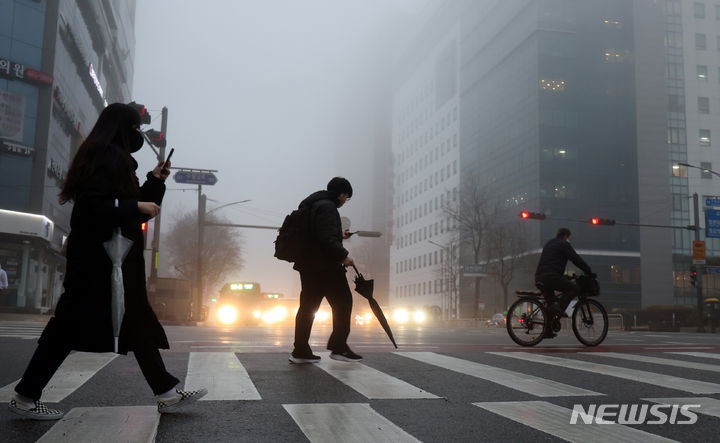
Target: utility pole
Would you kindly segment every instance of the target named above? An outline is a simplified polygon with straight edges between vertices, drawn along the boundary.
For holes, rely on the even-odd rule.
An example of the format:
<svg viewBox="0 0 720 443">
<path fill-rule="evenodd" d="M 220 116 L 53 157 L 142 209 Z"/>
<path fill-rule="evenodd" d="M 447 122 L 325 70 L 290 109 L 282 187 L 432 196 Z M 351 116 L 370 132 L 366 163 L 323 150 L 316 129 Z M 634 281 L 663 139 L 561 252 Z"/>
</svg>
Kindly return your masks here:
<svg viewBox="0 0 720 443">
<path fill-rule="evenodd" d="M 703 296 L 702 286 L 704 270 L 704 264 L 699 264 L 697 268 L 698 276 L 696 283 L 698 317 L 699 315 L 697 332 L 701 333 L 705 331 L 704 327 Z M 698 193 L 693 193 L 693 203 L 695 227 L 695 241 L 700 241 L 700 232 L 699 209 Z"/>
<path fill-rule="evenodd" d="M 155 286 L 158 276 L 159 252 L 160 231 L 162 211 L 154 219 L 154 227 L 153 238 L 151 244 L 151 259 L 150 280 Z M 162 107 L 161 133 L 163 134 L 163 138 L 167 139 L 166 135 L 167 127 L 168 107 Z M 165 146 L 159 147 L 158 161 L 165 161 Z"/>
<path fill-rule="evenodd" d="M 204 245 L 204 229 L 206 205 L 206 195 L 202 194 L 202 185 L 198 184 L 198 238 L 196 280 L 197 289 L 196 312 L 196 321 L 202 321 L 203 294 L 203 276 L 202 253 Z"/>
</svg>

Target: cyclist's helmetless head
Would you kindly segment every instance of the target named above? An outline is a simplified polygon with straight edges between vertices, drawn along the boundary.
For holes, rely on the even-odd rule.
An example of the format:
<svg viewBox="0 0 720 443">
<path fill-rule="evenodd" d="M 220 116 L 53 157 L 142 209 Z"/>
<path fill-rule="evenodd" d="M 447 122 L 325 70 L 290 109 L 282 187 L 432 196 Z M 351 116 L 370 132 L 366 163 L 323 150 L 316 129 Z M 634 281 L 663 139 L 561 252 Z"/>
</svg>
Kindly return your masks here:
<svg viewBox="0 0 720 443">
<path fill-rule="evenodd" d="M 568 241 L 571 235 L 571 231 L 567 228 L 562 227 L 558 229 L 557 233 L 557 237 L 560 237 Z"/>
</svg>

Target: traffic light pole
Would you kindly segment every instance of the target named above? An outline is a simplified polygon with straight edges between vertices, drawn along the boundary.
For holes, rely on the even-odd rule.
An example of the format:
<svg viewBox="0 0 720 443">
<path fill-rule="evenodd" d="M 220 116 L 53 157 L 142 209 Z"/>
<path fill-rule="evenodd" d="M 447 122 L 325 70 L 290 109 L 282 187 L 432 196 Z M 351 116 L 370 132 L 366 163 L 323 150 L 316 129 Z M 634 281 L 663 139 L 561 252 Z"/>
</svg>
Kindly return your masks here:
<svg viewBox="0 0 720 443">
<path fill-rule="evenodd" d="M 206 196 L 202 192 L 202 185 L 198 185 L 198 241 L 196 267 L 196 283 L 197 287 L 196 302 L 196 321 L 201 321 L 202 317 L 203 297 L 203 275 L 202 252 L 204 245 L 204 231 L 206 202 Z"/>
<path fill-rule="evenodd" d="M 159 253 L 160 230 L 162 213 L 159 213 L 154 220 L 154 228 L 153 237 L 151 245 L 151 258 L 150 281 L 154 284 L 156 283 L 158 275 Z M 161 132 L 166 139 L 168 108 L 163 106 L 162 111 Z M 159 147 L 158 161 L 165 161 L 165 147 Z"/>
<path fill-rule="evenodd" d="M 698 272 L 698 277 L 696 283 L 698 316 L 699 315 L 697 332 L 705 332 L 704 326 L 703 297 L 703 293 L 702 288 L 703 284 L 704 264 L 700 264 L 697 268 Z M 699 208 L 698 194 L 693 192 L 693 204 L 695 228 L 695 241 L 700 241 L 700 231 Z"/>
</svg>

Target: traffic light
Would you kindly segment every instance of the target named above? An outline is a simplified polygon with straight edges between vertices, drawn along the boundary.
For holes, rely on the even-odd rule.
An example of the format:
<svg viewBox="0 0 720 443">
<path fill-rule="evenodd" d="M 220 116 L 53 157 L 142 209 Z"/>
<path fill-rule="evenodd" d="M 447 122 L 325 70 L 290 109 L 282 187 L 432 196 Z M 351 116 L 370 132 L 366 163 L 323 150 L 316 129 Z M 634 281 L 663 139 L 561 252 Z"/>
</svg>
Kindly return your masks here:
<svg viewBox="0 0 720 443">
<path fill-rule="evenodd" d="M 697 281 L 697 271 L 696 267 L 692 266 L 690 269 L 690 282 L 693 287 L 696 287 Z"/>
<path fill-rule="evenodd" d="M 162 132 L 152 129 L 145 132 L 151 143 L 153 145 L 160 148 L 165 148 L 167 144 L 166 138 Z"/>
<path fill-rule="evenodd" d="M 147 240 L 148 223 L 146 222 L 145 222 L 141 224 L 141 228 L 143 236 L 143 244 L 145 247 Z"/>
<path fill-rule="evenodd" d="M 594 218 L 596 217 L 589 219 L 589 223 L 593 225 L 615 225 L 616 223 L 614 219 Z"/>
<path fill-rule="evenodd" d="M 130 106 L 136 110 L 140 116 L 140 120 L 141 124 L 150 124 L 151 120 L 151 117 L 147 110 L 145 106 L 141 104 L 139 104 L 133 101 L 128 104 Z"/>
<path fill-rule="evenodd" d="M 535 219 L 542 220 L 546 219 L 546 215 L 543 213 L 530 212 L 526 211 L 523 211 L 518 214 L 521 218 L 526 219 Z"/>
</svg>

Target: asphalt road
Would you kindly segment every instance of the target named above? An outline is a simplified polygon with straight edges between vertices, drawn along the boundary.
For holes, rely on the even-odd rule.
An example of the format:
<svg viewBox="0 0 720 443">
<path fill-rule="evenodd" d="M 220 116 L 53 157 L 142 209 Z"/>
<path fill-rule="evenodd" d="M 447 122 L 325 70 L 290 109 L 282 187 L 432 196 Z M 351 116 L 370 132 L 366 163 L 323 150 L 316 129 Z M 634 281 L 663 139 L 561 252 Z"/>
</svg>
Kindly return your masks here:
<svg viewBox="0 0 720 443">
<path fill-rule="evenodd" d="M 378 326 L 354 327 L 349 342 L 353 350 L 365 357 L 361 363 L 334 362 L 324 355 L 321 365 L 292 365 L 287 361 L 293 334 L 292 327 L 245 327 L 235 328 L 166 326 L 172 349 L 162 352 L 168 369 L 191 388 L 200 382 L 211 388 L 210 399 L 196 403 L 181 413 L 159 416 L 154 411 L 155 401 L 132 357 L 92 354 L 73 354 L 68 360 L 68 381 L 51 381 L 46 397 L 59 399 L 51 404 L 70 413 L 61 422 L 38 422 L 23 420 L 0 407 L 0 440 L 6 442 L 55 441 L 156 441 L 160 442 L 273 441 L 423 441 L 432 442 L 537 441 L 656 441 L 717 442 L 720 431 L 720 334 L 622 332 L 613 330 L 604 344 L 595 348 L 582 347 L 568 331 L 529 350 L 513 344 L 503 329 L 444 329 L 428 327 L 395 327 L 399 350 L 394 349 Z M 0 321 L 0 401 L 6 402 L 32 353 L 43 323 Z M 650 424 L 658 418 L 649 412 L 641 424 L 585 424 L 580 415 L 576 424 L 570 424 L 574 407 L 584 412 L 605 405 L 606 418 L 612 422 L 621 405 L 650 408 L 653 404 L 669 404 L 664 409 L 667 424 Z M 314 329 L 310 344 L 316 352 L 322 352 L 330 327 L 320 325 Z M 678 408 L 696 404 L 688 409 L 698 418 L 694 424 L 679 424 L 689 420 Z"/>
</svg>

